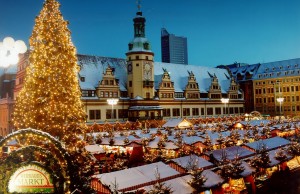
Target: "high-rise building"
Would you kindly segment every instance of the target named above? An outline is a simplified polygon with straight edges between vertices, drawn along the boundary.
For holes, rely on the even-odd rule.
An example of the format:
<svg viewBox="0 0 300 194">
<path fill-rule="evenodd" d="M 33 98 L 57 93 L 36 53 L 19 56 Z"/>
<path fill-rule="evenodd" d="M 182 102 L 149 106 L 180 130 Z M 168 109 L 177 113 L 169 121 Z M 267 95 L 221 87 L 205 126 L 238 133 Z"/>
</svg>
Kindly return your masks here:
<svg viewBox="0 0 300 194">
<path fill-rule="evenodd" d="M 187 38 L 185 37 L 176 36 L 173 34 L 169 34 L 167 30 L 163 27 L 161 30 L 161 46 L 162 62 L 170 63 L 183 64 L 188 64 L 188 60 L 187 43 Z"/>
</svg>

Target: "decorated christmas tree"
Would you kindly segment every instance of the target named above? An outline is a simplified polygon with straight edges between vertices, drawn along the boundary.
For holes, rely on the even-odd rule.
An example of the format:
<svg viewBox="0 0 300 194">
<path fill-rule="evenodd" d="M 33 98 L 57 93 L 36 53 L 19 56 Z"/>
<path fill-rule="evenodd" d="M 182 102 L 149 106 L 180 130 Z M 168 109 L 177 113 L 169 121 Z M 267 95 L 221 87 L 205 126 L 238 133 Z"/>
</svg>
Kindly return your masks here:
<svg viewBox="0 0 300 194">
<path fill-rule="evenodd" d="M 24 85 L 17 98 L 15 108 L 13 115 L 14 120 L 14 124 L 17 129 L 30 128 L 37 129 L 46 132 L 55 137 L 64 144 L 71 162 L 68 165 L 69 172 L 73 172 L 68 183 L 71 191 L 79 190 L 83 193 L 94 193 L 90 186 L 90 182 L 89 178 L 93 173 L 91 167 L 93 162 L 84 148 L 85 143 L 76 136 L 76 134 L 84 132 L 86 115 L 83 109 L 83 105 L 81 101 L 81 92 L 79 86 L 77 75 L 79 70 L 77 62 L 76 50 L 71 40 L 71 33 L 67 27 L 68 22 L 64 20 L 62 15 L 59 9 L 60 5 L 56 0 L 46 0 L 40 13 L 36 18 L 32 34 L 30 38 L 30 46 L 29 65 L 26 70 L 26 75 Z M 47 149 L 54 153 L 59 151 L 51 147 Z M 39 146 L 42 147 L 48 144 L 48 141 L 45 145 L 41 143 Z"/>
<path fill-rule="evenodd" d="M 195 189 L 195 194 L 200 192 L 204 190 L 204 188 L 203 187 L 207 179 L 203 174 L 203 169 L 196 169 L 192 171 L 191 174 L 193 177 L 188 183 L 189 185 Z"/>
<path fill-rule="evenodd" d="M 60 5 L 56 0 L 46 0 L 40 13 L 35 20 L 35 25 L 30 40 L 30 47 L 29 66 L 26 70 L 26 74 L 24 86 L 18 96 L 16 103 L 15 110 L 13 114 L 14 120 L 14 124 L 17 129 L 28 128 L 33 128 L 48 132 L 59 139 L 63 139 L 66 135 L 71 133 L 71 129 L 77 129 L 80 124 L 84 123 L 86 115 L 83 109 L 83 105 L 80 98 L 81 96 L 77 75 L 79 69 L 77 65 L 77 61 L 76 50 L 71 40 L 71 33 L 67 27 L 68 22 L 64 20 L 62 15 L 59 9 Z"/>
</svg>

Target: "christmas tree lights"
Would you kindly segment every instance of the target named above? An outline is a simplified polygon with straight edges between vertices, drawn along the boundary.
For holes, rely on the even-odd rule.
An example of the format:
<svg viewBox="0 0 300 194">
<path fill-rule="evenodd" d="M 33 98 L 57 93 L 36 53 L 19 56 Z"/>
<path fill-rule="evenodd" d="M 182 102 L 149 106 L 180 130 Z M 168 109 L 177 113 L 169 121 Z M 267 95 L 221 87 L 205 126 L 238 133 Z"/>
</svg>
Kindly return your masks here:
<svg viewBox="0 0 300 194">
<path fill-rule="evenodd" d="M 26 70 L 25 84 L 18 97 L 16 103 L 15 110 L 13 114 L 15 127 L 19 129 L 31 127 L 37 129 L 47 132 L 56 137 L 62 139 L 70 133 L 70 126 L 77 126 L 85 121 L 85 114 L 81 100 L 81 94 L 78 82 L 77 74 L 79 70 L 77 64 L 76 50 L 71 40 L 70 32 L 67 26 L 68 22 L 64 20 L 59 9 L 60 4 L 54 0 L 46 0 L 40 13 L 35 20 L 35 25 L 30 40 L 30 47 L 29 66 Z"/>
</svg>

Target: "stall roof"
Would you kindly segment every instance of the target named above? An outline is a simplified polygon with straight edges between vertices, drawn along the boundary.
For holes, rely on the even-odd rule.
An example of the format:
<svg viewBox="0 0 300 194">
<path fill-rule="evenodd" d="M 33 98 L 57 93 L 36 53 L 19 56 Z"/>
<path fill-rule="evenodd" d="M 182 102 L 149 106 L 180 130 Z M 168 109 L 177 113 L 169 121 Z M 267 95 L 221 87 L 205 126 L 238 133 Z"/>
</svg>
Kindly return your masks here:
<svg viewBox="0 0 300 194">
<path fill-rule="evenodd" d="M 170 119 L 161 127 L 168 128 L 166 127 L 173 128 L 177 127 L 182 128 L 188 128 L 193 127 L 193 124 L 185 119 L 181 118 L 172 118 L 174 119 Z"/>
<path fill-rule="evenodd" d="M 105 153 L 105 151 L 98 145 L 89 145 L 85 146 L 85 149 L 89 152 L 93 154 Z"/>
<path fill-rule="evenodd" d="M 175 178 L 164 182 L 166 186 L 169 186 L 173 192 L 171 193 L 176 194 L 180 194 L 193 193 L 195 191 L 188 183 L 192 178 L 192 176 L 190 175 L 186 175 L 186 176 Z M 153 187 L 153 185 L 149 186 L 144 187 L 144 188 L 148 193 Z"/>
<path fill-rule="evenodd" d="M 247 149 L 240 146 L 231 146 L 233 147 L 229 147 L 222 149 L 215 150 L 208 152 L 204 153 L 207 155 L 208 155 L 212 154 L 215 160 L 216 159 L 217 161 L 221 161 L 222 158 L 224 153 L 226 153 L 227 159 L 232 160 L 238 155 L 239 158 L 242 158 L 249 157 L 255 154 L 254 152 L 250 151 Z"/>
<path fill-rule="evenodd" d="M 271 163 L 269 165 L 270 167 L 280 164 L 280 161 L 276 159 L 276 153 L 278 152 L 280 148 L 278 149 L 269 151 L 269 156 Z M 284 152 L 287 157 L 287 160 L 292 160 L 290 159 L 294 158 L 285 151 Z"/>
<path fill-rule="evenodd" d="M 146 183 L 156 180 L 155 173 L 157 167 L 161 179 L 180 174 L 177 171 L 165 164 L 161 162 L 156 162 L 158 163 L 154 163 L 142 166 L 131 168 L 126 169 L 118 171 L 107 173 L 95 175 L 92 177 L 99 179 L 100 182 L 104 185 L 110 186 L 112 188 L 115 181 L 118 185 L 118 189 L 120 190 Z"/>
<path fill-rule="evenodd" d="M 272 150 L 278 148 L 283 147 L 290 144 L 290 140 L 289 142 L 287 139 L 280 137 L 277 136 L 277 137 L 270 138 L 257 141 L 250 143 L 244 145 L 255 150 L 259 150 L 262 145 L 266 145 L 267 150 Z"/>
<path fill-rule="evenodd" d="M 191 164 L 191 163 L 195 164 L 198 168 L 203 168 L 212 167 L 214 164 L 208 161 L 203 158 L 196 155 L 189 155 L 191 156 L 186 156 L 170 160 L 176 163 L 180 166 L 184 168 L 189 167 L 187 166 Z"/>
<path fill-rule="evenodd" d="M 243 177 L 246 177 L 250 175 L 255 172 L 255 168 L 251 167 L 250 164 L 246 163 L 248 162 L 242 161 L 242 165 L 245 169 L 244 170 L 240 175 Z"/>
</svg>

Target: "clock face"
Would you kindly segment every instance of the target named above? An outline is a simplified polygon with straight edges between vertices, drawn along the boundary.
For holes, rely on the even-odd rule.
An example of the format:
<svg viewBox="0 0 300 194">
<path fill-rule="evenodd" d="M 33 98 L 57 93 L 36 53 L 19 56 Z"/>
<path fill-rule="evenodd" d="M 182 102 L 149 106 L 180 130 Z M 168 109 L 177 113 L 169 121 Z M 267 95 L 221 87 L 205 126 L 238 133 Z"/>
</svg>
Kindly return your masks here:
<svg viewBox="0 0 300 194">
<path fill-rule="evenodd" d="M 151 74 L 152 76 L 151 65 L 148 63 L 147 62 L 144 66 L 144 79 L 147 80 L 151 80 L 152 78 Z"/>
<path fill-rule="evenodd" d="M 132 71 L 132 64 L 128 64 L 128 73 L 131 73 Z"/>
<path fill-rule="evenodd" d="M 150 64 L 146 63 L 145 66 L 145 71 L 150 71 L 151 69 Z"/>
</svg>

